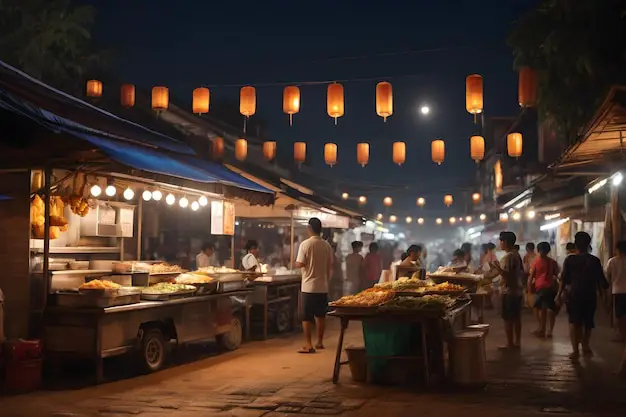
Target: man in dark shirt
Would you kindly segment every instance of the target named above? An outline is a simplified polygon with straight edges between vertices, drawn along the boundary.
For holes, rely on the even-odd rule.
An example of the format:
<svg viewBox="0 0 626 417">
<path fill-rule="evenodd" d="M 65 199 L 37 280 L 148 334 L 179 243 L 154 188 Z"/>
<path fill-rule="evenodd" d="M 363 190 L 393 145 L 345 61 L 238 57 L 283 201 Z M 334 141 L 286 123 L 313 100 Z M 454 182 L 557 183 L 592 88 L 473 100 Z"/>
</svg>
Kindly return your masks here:
<svg viewBox="0 0 626 417">
<path fill-rule="evenodd" d="M 598 291 L 602 295 L 608 286 L 600 260 L 589 253 L 591 239 L 590 235 L 584 232 L 578 232 L 575 236 L 575 244 L 577 252 L 568 256 L 564 262 L 561 282 L 557 298 L 557 302 L 563 300 L 566 305 L 570 326 L 570 338 L 573 351 L 570 358 L 576 361 L 579 357 L 579 344 L 582 345 L 583 354 L 587 356 L 593 355 L 590 345 L 591 332 L 595 325 L 594 320 L 596 308 Z"/>
</svg>

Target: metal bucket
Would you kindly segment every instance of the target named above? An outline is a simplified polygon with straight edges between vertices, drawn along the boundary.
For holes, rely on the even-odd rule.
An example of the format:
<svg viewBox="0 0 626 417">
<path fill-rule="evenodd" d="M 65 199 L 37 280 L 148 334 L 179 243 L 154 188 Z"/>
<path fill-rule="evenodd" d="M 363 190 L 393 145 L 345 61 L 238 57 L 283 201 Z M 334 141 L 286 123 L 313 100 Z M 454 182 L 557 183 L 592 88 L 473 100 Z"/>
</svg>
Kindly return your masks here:
<svg viewBox="0 0 626 417">
<path fill-rule="evenodd" d="M 367 364 L 366 351 L 365 347 L 347 347 L 345 350 L 348 357 L 349 366 L 351 373 L 353 381 L 358 382 L 366 382 L 367 378 Z"/>
</svg>

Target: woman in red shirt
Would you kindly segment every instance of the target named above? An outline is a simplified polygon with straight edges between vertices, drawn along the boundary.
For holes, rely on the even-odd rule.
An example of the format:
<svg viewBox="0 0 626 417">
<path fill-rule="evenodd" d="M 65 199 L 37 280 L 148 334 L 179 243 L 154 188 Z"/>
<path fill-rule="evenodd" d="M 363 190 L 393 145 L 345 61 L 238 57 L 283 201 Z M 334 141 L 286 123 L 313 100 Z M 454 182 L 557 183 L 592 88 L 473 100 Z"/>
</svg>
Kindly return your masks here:
<svg viewBox="0 0 626 417">
<path fill-rule="evenodd" d="M 535 299 L 534 308 L 539 320 L 539 328 L 532 333 L 540 338 L 552 337 L 555 321 L 558 310 L 555 300 L 558 290 L 558 283 L 557 279 L 559 272 L 559 267 L 556 261 L 548 256 L 551 250 L 549 242 L 542 242 L 537 245 L 539 255 L 532 263 L 530 271 L 530 278 L 528 282 L 529 292 L 535 292 Z M 547 323 L 549 317 L 549 329 L 547 329 Z"/>
<path fill-rule="evenodd" d="M 370 288 L 379 281 L 383 269 L 382 262 L 382 258 L 380 253 L 378 252 L 379 248 L 377 242 L 372 242 L 369 247 L 369 253 L 365 256 L 364 260 L 366 275 L 364 282 L 362 283 L 361 290 L 365 289 Z"/>
</svg>

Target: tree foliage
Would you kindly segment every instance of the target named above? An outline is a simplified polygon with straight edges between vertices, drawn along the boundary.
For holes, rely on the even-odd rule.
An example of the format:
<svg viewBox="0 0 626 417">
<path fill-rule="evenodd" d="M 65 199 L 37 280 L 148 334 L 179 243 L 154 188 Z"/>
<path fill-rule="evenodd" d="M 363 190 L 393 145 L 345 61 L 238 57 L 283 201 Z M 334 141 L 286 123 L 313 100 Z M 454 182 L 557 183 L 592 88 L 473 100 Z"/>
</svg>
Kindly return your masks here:
<svg viewBox="0 0 626 417">
<path fill-rule="evenodd" d="M 93 51 L 91 32 L 95 16 L 95 9 L 90 6 L 72 7 L 69 0 L 0 0 L 0 59 L 20 68 L 32 76 L 57 87 L 75 91 L 76 87 L 84 81 L 85 73 L 100 63 L 102 55 Z"/>
<path fill-rule="evenodd" d="M 538 108 L 541 118 L 551 126 L 562 139 L 572 142 L 602 102 L 612 85 L 626 83 L 626 0 L 544 0 L 539 7 L 522 17 L 516 24 L 509 37 L 509 43 L 513 49 L 516 67 L 529 66 L 539 70 L 539 97 Z"/>
</svg>

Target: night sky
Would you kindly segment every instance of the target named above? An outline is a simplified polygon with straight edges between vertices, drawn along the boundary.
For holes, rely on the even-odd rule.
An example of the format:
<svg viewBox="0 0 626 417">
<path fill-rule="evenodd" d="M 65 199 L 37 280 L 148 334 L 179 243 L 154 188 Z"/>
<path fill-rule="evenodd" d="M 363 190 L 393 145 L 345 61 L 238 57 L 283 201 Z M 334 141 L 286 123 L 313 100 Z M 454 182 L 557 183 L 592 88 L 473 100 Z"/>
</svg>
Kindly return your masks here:
<svg viewBox="0 0 626 417">
<path fill-rule="evenodd" d="M 506 44 L 506 37 L 515 18 L 539 2 L 531 0 L 337 2 L 323 1 L 290 2 L 264 1 L 214 2 L 204 1 L 90 0 L 98 11 L 95 38 L 117 54 L 113 69 L 120 78 L 145 88 L 157 84 L 169 86 L 179 105 L 190 105 L 193 87 L 210 86 L 212 98 L 223 97 L 238 100 L 240 85 L 254 85 L 257 89 L 257 116 L 267 122 L 269 136 L 278 142 L 279 152 L 291 154 L 295 140 L 308 142 L 307 157 L 318 175 L 339 180 L 338 190 L 367 194 L 371 208 L 387 195 L 394 197 L 394 214 L 419 216 L 414 198 L 425 195 L 430 209 L 425 216 L 435 216 L 443 208 L 442 195 L 472 183 L 476 167 L 469 157 L 469 136 L 475 133 L 472 116 L 465 111 L 465 77 L 473 72 L 483 74 L 485 82 L 485 115 L 504 116 L 517 114 L 517 76 L 513 69 L 511 51 Z M 294 127 L 289 127 L 288 116 L 282 113 L 282 83 L 299 83 L 335 80 L 342 82 L 345 90 L 345 115 L 336 127 L 326 112 L 326 85 L 301 85 L 301 110 L 294 118 Z M 386 123 L 374 112 L 375 83 L 386 80 L 392 83 L 394 91 L 394 114 Z M 333 170 L 323 164 L 323 144 L 329 141 L 339 143 L 339 163 Z M 440 167 L 431 162 L 430 142 L 437 137 L 446 140 L 446 160 Z M 407 142 L 407 163 L 401 168 L 391 162 L 392 141 Z M 362 141 L 371 143 L 370 163 L 364 170 L 356 162 L 356 144 Z M 431 115 L 425 118 L 418 112 L 422 103 L 431 106 Z"/>
</svg>

